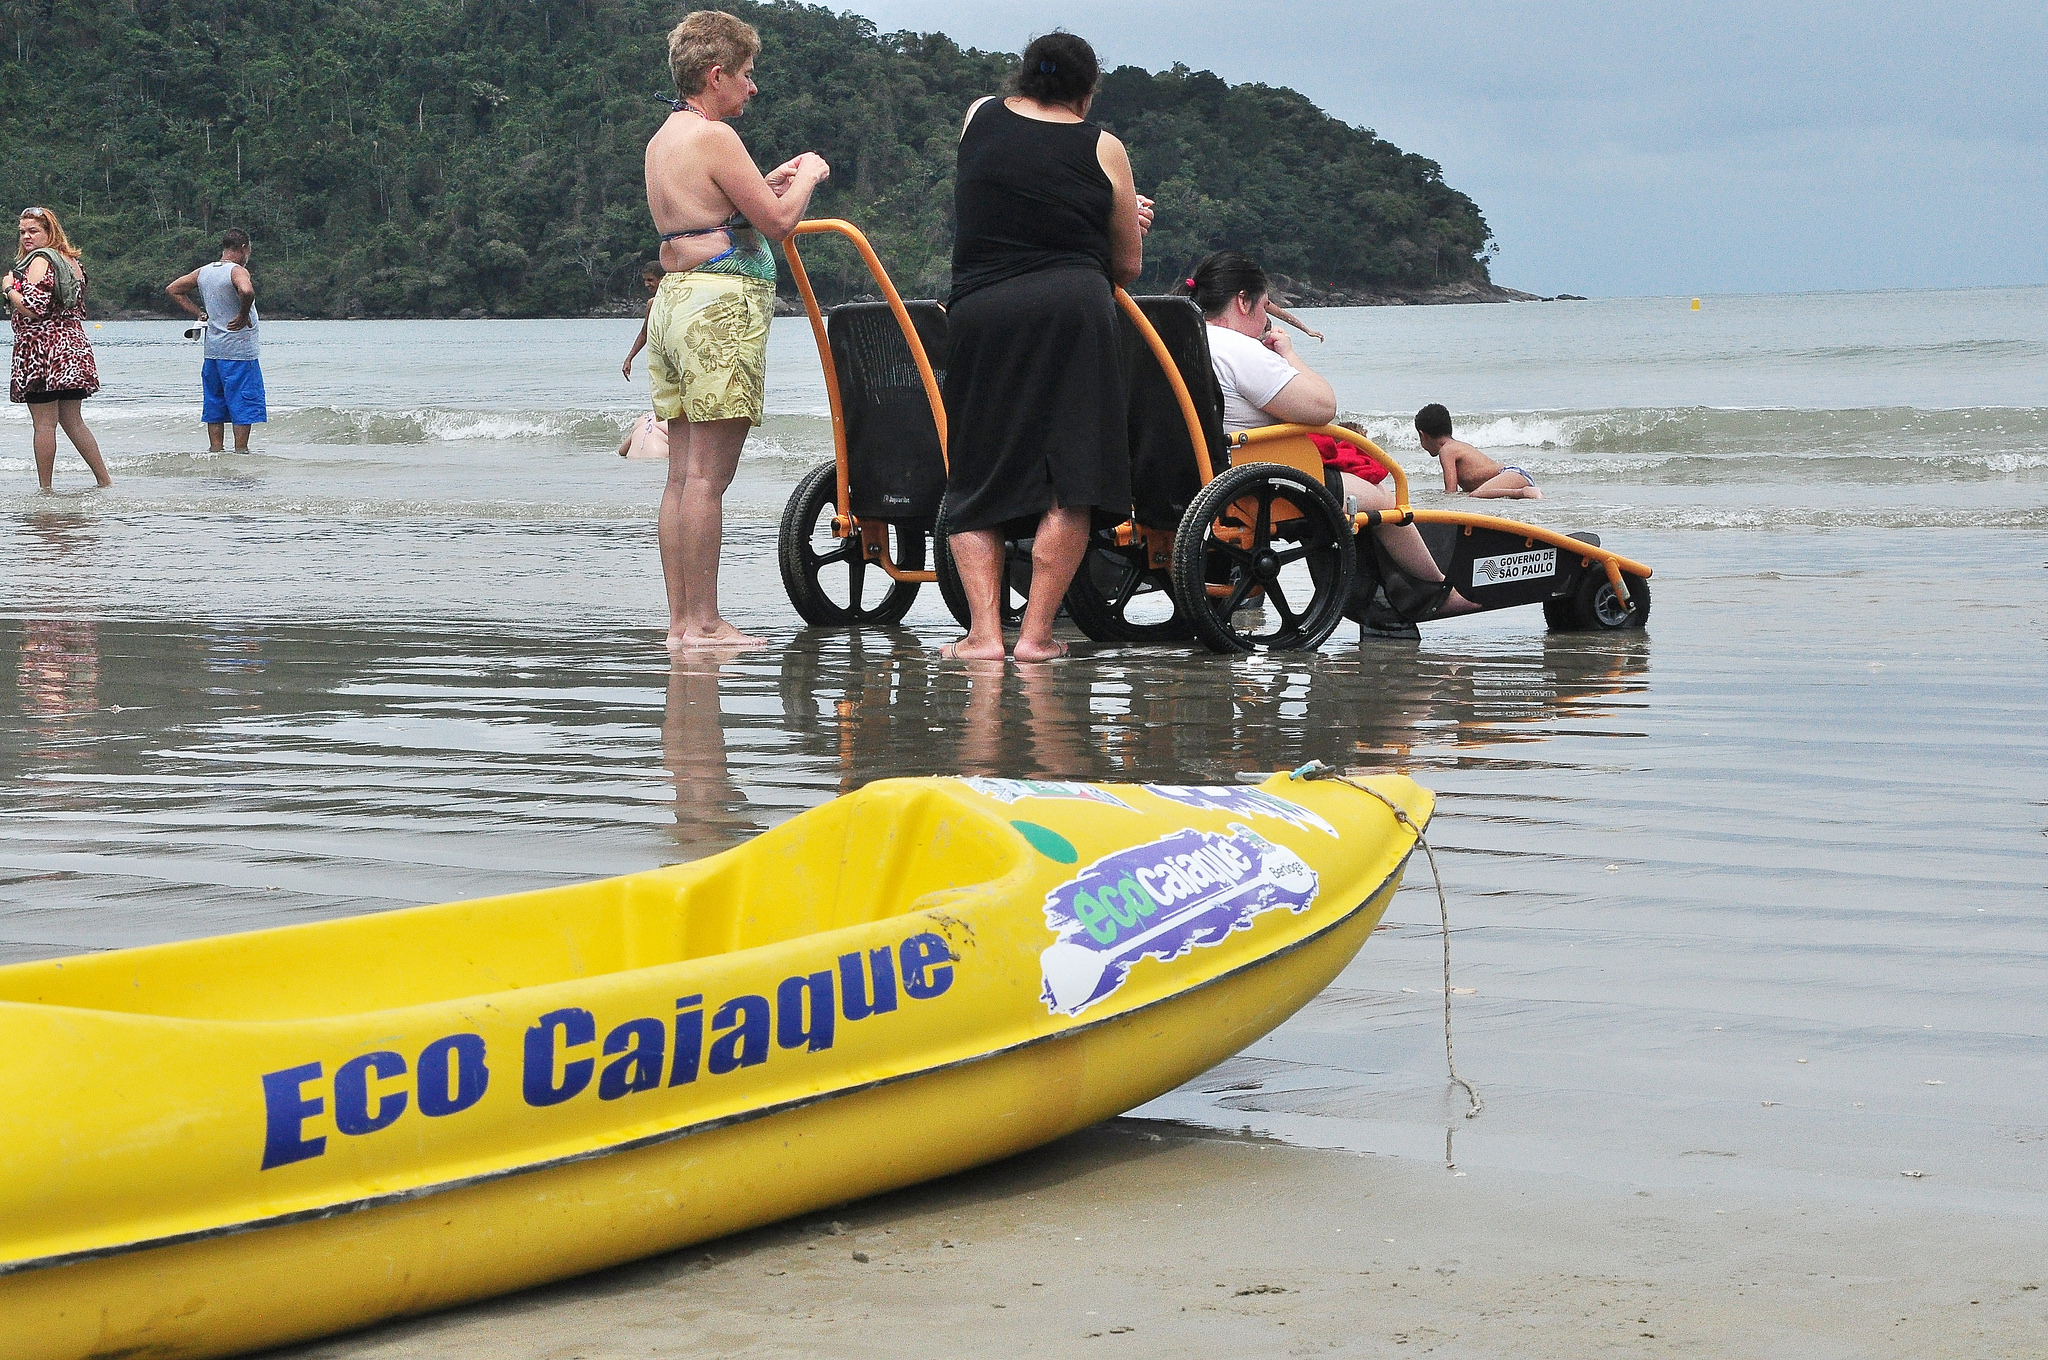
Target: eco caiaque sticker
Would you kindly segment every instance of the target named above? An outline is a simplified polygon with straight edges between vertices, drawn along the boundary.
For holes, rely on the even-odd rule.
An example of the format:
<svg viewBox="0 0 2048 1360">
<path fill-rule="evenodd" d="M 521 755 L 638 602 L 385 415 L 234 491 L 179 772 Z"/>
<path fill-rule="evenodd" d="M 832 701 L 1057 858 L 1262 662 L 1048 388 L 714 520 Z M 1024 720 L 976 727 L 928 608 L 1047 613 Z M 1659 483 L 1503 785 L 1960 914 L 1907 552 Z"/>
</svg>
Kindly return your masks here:
<svg viewBox="0 0 2048 1360">
<path fill-rule="evenodd" d="M 1139 958 L 1172 960 L 1199 946 L 1214 946 L 1233 931 L 1247 929 L 1257 915 L 1283 906 L 1298 914 L 1313 905 L 1318 885 L 1317 873 L 1293 851 L 1268 841 L 1241 824 L 1232 824 L 1229 836 L 1189 828 L 1103 858 L 1048 894 L 1043 908 L 1048 925 L 1060 938 L 1041 954 L 1042 998 L 1052 1013 L 1074 1016 L 1116 990 Z"/>
</svg>

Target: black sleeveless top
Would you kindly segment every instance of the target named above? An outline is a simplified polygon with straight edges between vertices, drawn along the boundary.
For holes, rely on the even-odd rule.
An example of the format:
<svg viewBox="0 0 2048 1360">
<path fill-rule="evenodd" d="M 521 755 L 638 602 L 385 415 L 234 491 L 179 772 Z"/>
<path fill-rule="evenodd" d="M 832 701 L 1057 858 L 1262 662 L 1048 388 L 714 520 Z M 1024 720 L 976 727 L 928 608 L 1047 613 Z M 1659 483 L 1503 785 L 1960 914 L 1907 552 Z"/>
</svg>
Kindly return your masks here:
<svg viewBox="0 0 2048 1360">
<path fill-rule="evenodd" d="M 1102 129 L 1090 122 L 1054 123 L 1028 118 L 1009 109 L 1001 97 L 994 97 L 975 113 L 958 145 L 951 302 L 994 283 L 1049 269 L 1086 268 L 1109 274 L 1111 263 L 1109 228 L 1113 188 L 1096 155 Z"/>
</svg>

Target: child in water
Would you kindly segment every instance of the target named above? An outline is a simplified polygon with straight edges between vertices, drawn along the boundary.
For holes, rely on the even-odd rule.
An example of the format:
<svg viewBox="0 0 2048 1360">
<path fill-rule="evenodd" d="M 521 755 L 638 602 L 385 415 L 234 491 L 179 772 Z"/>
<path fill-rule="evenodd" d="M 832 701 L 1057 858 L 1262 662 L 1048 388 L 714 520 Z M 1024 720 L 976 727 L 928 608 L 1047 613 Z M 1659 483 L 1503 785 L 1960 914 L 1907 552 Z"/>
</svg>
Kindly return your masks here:
<svg viewBox="0 0 2048 1360">
<path fill-rule="evenodd" d="M 1497 462 L 1471 445 L 1453 438 L 1452 418 L 1444 405 L 1431 403 L 1418 411 L 1414 421 L 1420 445 L 1441 463 L 1446 494 L 1454 494 L 1462 490 L 1478 498 L 1507 498 L 1542 499 L 1542 495 L 1525 469 Z"/>
<path fill-rule="evenodd" d="M 643 323 L 622 365 L 622 375 L 630 382 L 633 359 L 646 347 L 648 333 L 646 315 L 651 308 L 653 296 L 658 290 L 667 272 L 657 260 L 643 265 L 642 276 L 643 287 L 649 296 L 648 309 L 643 311 Z"/>
<path fill-rule="evenodd" d="M 657 419 L 651 411 L 641 415 L 627 432 L 617 451 L 622 458 L 667 459 L 667 424 Z M 650 296 L 650 309 L 652 296 L 659 288 L 666 272 L 656 260 L 643 266 L 642 275 L 643 286 Z M 630 382 L 633 359 L 645 348 L 647 340 L 647 323 L 643 315 L 643 324 L 622 365 L 622 375 Z"/>
</svg>

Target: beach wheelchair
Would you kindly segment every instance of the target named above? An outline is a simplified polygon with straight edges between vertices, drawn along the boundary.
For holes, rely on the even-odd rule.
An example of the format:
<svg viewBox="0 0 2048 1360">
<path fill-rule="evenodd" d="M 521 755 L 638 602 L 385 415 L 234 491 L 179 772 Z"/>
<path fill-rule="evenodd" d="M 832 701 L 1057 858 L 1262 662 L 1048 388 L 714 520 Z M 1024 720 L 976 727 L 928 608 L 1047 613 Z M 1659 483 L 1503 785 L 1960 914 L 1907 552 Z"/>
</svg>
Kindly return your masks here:
<svg viewBox="0 0 2048 1360">
<path fill-rule="evenodd" d="M 1127 347 L 1134 504 L 1127 521 L 1099 524 L 1066 602 L 1074 623 L 1097 641 L 1141 641 L 1193 635 L 1215 651 L 1318 647 L 1346 617 L 1371 636 L 1417 636 L 1416 623 L 1442 617 L 1446 589 L 1402 573 L 1372 531 L 1383 523 L 1414 524 L 1448 584 L 1485 612 L 1539 602 L 1553 631 L 1642 628 L 1648 618 L 1650 567 L 1604 548 L 1594 533 L 1567 533 L 1470 510 L 1414 509 L 1403 469 L 1368 437 L 1340 426 L 1279 425 L 1223 435 L 1220 396 L 1209 355 L 1206 323 L 1191 300 L 1178 296 L 1131 298 L 1117 295 L 1133 340 Z M 1349 443 L 1387 469 L 1396 504 L 1386 511 L 1342 509 L 1343 487 L 1337 470 L 1325 467 L 1311 433 Z"/>
<path fill-rule="evenodd" d="M 1405 474 L 1372 440 L 1341 427 L 1276 426 L 1225 435 L 1204 318 L 1185 296 L 1133 298 L 1117 288 L 1128 390 L 1133 505 L 1096 510 L 1089 544 L 1064 601 L 1066 616 L 1091 640 L 1108 643 L 1200 642 L 1217 652 L 1314 649 L 1350 617 L 1367 633 L 1414 635 L 1414 623 L 1442 615 L 1415 603 L 1432 593 L 1396 569 L 1370 531 L 1384 521 L 1417 525 L 1447 580 L 1485 610 L 1541 601 L 1553 629 L 1640 627 L 1647 616 L 1649 568 L 1604 549 L 1593 534 L 1570 535 L 1488 515 L 1411 508 Z M 946 419 L 932 355 L 946 352 L 945 313 L 935 301 L 903 302 L 864 236 L 850 222 L 804 221 L 783 245 L 819 350 L 832 417 L 836 456 L 801 479 L 783 514 L 777 550 L 786 591 L 803 619 L 820 626 L 899 623 L 924 582 L 935 582 L 957 622 L 969 626 L 966 596 L 948 551 L 944 501 Z M 798 236 L 831 233 L 853 242 L 885 300 L 820 309 L 797 247 Z M 1389 469 L 1397 505 L 1389 511 L 1346 512 L 1337 473 L 1324 467 L 1311 432 L 1350 442 Z M 1015 625 L 1029 591 L 1031 539 L 1007 537 L 1003 573 L 1003 623 Z"/>
<path fill-rule="evenodd" d="M 1348 528 L 1319 480 L 1277 465 L 1232 474 L 1211 492 L 1225 448 L 1213 375 L 1199 408 L 1178 374 L 1209 374 L 1201 316 L 1183 299 L 1147 299 L 1165 330 L 1147 320 L 1143 309 L 1120 290 L 1129 377 L 1144 400 L 1134 401 L 1130 424 L 1135 504 L 1128 512 L 1097 512 L 1094 539 L 1065 601 L 1066 614 L 1090 639 L 1107 642 L 1183 641 L 1198 635 L 1170 581 L 1171 553 L 1176 540 L 1199 559 L 1193 574 L 1212 577 L 1204 609 L 1237 623 L 1198 634 L 1223 651 L 1318 645 L 1340 621 L 1353 561 Z M 932 355 L 946 353 L 945 312 L 935 301 L 903 301 L 862 232 L 842 219 L 804 221 L 782 246 L 819 351 L 833 426 L 834 458 L 802 477 L 785 505 L 778 536 L 778 561 L 786 591 L 802 619 L 819 626 L 899 623 L 924 583 L 932 581 L 963 628 L 970 621 L 965 593 L 950 557 L 944 516 L 946 418 Z M 820 308 L 797 244 L 801 236 L 842 236 L 858 251 L 884 300 Z M 1005 625 L 1015 625 L 1030 590 L 1031 538 L 1007 536 L 1001 593 Z M 1179 533 L 1182 521 L 1205 490 L 1217 533 Z M 1244 608 L 1248 601 L 1274 614 L 1271 627 L 1258 628 Z M 1292 603 L 1313 598 L 1314 610 L 1306 617 Z"/>
</svg>

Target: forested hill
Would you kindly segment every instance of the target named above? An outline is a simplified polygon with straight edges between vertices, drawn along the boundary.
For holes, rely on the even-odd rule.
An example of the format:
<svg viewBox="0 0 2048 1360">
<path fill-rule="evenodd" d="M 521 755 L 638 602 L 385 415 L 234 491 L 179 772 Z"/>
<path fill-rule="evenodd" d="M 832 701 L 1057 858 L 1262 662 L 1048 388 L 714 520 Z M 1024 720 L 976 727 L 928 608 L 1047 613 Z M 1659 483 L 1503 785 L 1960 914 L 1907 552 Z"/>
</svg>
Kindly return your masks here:
<svg viewBox="0 0 2048 1360">
<path fill-rule="evenodd" d="M 636 292 L 636 271 L 657 245 L 642 194 L 642 148 L 667 110 L 666 32 L 684 11 L 670 0 L 7 0 L 0 12 L 0 169 L 17 208 L 38 201 L 58 210 L 89 261 L 96 309 L 164 309 L 163 283 L 217 254 L 218 232 L 238 224 L 254 236 L 262 305 L 272 313 L 340 316 L 577 314 Z M 1108 75 L 1093 115 L 1128 142 L 1140 187 L 1159 201 L 1146 284 L 1161 287 L 1207 248 L 1237 245 L 1285 275 L 1350 292 L 1405 291 L 1484 281 L 1488 229 L 1473 202 L 1443 183 L 1437 165 L 1327 116 L 1292 90 L 1227 83 L 1181 66 L 1159 75 L 1126 66 Z M 815 148 L 835 167 L 813 210 L 862 224 L 906 294 L 941 294 L 947 272 L 954 141 L 966 105 L 999 87 L 1014 57 L 962 49 L 942 35 L 879 34 L 869 20 L 800 4 L 729 4 L 762 31 L 761 94 L 738 127 L 763 166 Z M 849 250 L 822 245 L 806 254 L 827 294 L 868 291 Z"/>
</svg>

